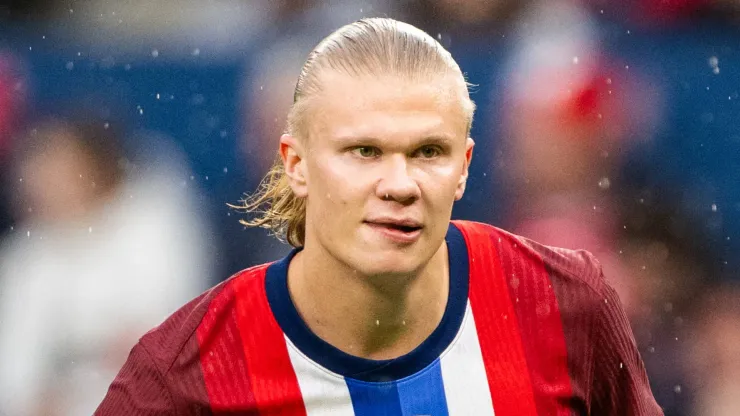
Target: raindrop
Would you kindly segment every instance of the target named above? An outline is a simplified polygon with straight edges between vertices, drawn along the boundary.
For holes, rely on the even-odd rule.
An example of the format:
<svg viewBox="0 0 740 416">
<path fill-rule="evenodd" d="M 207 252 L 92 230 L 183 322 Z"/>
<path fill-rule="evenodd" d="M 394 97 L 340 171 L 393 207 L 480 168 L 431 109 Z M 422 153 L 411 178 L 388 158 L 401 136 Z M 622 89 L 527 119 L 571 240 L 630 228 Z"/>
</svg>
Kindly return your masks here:
<svg viewBox="0 0 740 416">
<path fill-rule="evenodd" d="M 139 114 L 142 115 L 143 115 L 143 108 L 139 108 Z"/>
<path fill-rule="evenodd" d="M 631 33 L 630 30 L 628 30 L 625 32 L 629 35 Z"/>
<path fill-rule="evenodd" d="M 10 231 L 14 231 L 14 226 L 10 226 Z"/>
<path fill-rule="evenodd" d="M 652 347 L 652 346 L 648 348 L 648 352 L 653 353 L 655 352 L 655 347 Z"/>
<path fill-rule="evenodd" d="M 159 51 L 157 49 L 153 49 L 151 53 L 151 54 L 153 58 L 157 58 L 159 55 Z"/>
<path fill-rule="evenodd" d="M 28 231 L 27 232 L 27 237 L 29 237 L 29 239 L 31 234 L 30 230 Z"/>
<path fill-rule="evenodd" d="M 226 167 L 223 168 L 223 173 L 228 173 L 228 168 Z"/>
<path fill-rule="evenodd" d="M 192 55 L 195 56 L 199 56 L 200 54 L 200 50 L 199 48 L 195 48 L 192 52 Z"/>
<path fill-rule="evenodd" d="M 107 130 L 110 126 L 110 125 L 107 121 L 105 124 L 104 122 L 103 128 Z"/>
<path fill-rule="evenodd" d="M 627 69 L 629 69 L 629 65 L 625 65 L 625 69 L 629 70 Z M 611 91 L 610 92 L 611 94 Z"/>
<path fill-rule="evenodd" d="M 438 33 L 437 35 L 437 39 L 441 41 L 442 37 L 441 33 Z"/>
<path fill-rule="evenodd" d="M 717 206 L 716 204 L 712 204 L 711 207 L 712 212 L 717 212 Z"/>
<path fill-rule="evenodd" d="M 92 227 L 89 227 L 88 230 L 89 233 L 92 233 Z"/>
<path fill-rule="evenodd" d="M 579 59 L 578 56 L 574 56 L 572 60 L 573 64 L 577 64 L 579 63 Z"/>
<path fill-rule="evenodd" d="M 719 74 L 720 70 L 718 67 L 714 67 L 716 68 L 713 68 L 713 73 L 715 74 Z"/>
<path fill-rule="evenodd" d="M 71 71 L 74 67 L 74 62 L 70 61 L 71 62 L 67 62 L 66 66 L 65 64 L 66 69 Z"/>
<path fill-rule="evenodd" d="M 520 282 L 518 278 L 515 277 L 517 276 L 512 275 L 512 279 L 510 280 L 510 284 L 513 289 L 517 289 L 519 286 Z"/>
<path fill-rule="evenodd" d="M 194 180 L 194 176 L 191 175 L 190 178 L 190 180 Z"/>
<path fill-rule="evenodd" d="M 620 362 L 619 364 L 619 368 L 622 369 L 624 365 L 623 366 L 623 362 Z"/>
<path fill-rule="evenodd" d="M 160 99 L 160 95 L 158 92 L 156 95 L 156 99 L 159 100 Z"/>
<path fill-rule="evenodd" d="M 42 35 L 42 39 L 46 39 L 46 38 L 45 34 L 43 37 Z"/>
<path fill-rule="evenodd" d="M 23 178 L 21 178 L 23 177 L 19 178 L 19 182 L 23 182 Z"/>
<path fill-rule="evenodd" d="M 205 176 L 205 180 L 209 180 L 209 176 Z"/>
<path fill-rule="evenodd" d="M 682 390 L 682 389 L 681 385 L 677 385 L 674 387 L 674 391 L 676 394 L 680 394 Z"/>
<path fill-rule="evenodd" d="M 379 320 L 376 320 L 376 326 L 379 326 Z"/>
<path fill-rule="evenodd" d="M 612 80 L 611 78 L 607 78 L 606 81 L 607 84 L 610 85 L 612 84 Z"/>
<path fill-rule="evenodd" d="M 610 181 L 608 177 L 602 177 L 598 182 L 598 186 L 603 190 L 605 190 L 609 188 L 610 186 Z"/>
<path fill-rule="evenodd" d="M 131 65 L 130 64 L 126 64 L 125 66 L 124 64 L 124 68 L 127 72 L 128 71 L 131 69 Z"/>
</svg>

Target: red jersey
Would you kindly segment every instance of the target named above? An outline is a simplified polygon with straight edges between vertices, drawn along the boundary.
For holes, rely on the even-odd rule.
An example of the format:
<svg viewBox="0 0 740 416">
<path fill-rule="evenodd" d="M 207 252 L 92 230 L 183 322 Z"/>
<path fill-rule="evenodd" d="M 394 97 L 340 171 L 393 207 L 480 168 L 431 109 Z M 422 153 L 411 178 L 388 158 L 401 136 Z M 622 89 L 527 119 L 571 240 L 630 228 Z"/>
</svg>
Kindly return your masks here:
<svg viewBox="0 0 740 416">
<path fill-rule="evenodd" d="M 290 298 L 287 283 L 288 265 L 296 250 L 280 261 L 247 269 L 190 302 L 139 341 L 95 414 L 99 416 L 210 415 L 492 415 L 662 415 L 654 399 L 626 317 L 614 290 L 606 282 L 597 261 L 588 253 L 547 247 L 484 224 L 453 220 L 446 236 L 450 267 L 450 293 L 443 318 L 431 336 L 409 354 L 390 360 L 369 360 L 347 354 L 318 338 L 302 321 Z"/>
</svg>

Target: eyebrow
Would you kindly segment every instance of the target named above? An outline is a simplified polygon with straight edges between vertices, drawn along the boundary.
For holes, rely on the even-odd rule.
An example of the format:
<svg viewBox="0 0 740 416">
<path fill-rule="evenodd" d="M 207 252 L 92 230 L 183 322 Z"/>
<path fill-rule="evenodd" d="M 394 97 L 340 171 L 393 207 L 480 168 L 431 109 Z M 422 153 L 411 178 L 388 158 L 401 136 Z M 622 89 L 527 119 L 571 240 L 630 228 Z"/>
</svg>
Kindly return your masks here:
<svg viewBox="0 0 740 416">
<path fill-rule="evenodd" d="M 373 136 L 339 136 L 331 138 L 331 142 L 352 144 L 355 143 L 359 143 L 371 145 L 381 145 L 383 141 Z M 412 142 L 417 145 L 435 144 L 444 145 L 450 145 L 457 139 L 448 135 L 429 135 L 417 139 L 413 139 Z"/>
</svg>

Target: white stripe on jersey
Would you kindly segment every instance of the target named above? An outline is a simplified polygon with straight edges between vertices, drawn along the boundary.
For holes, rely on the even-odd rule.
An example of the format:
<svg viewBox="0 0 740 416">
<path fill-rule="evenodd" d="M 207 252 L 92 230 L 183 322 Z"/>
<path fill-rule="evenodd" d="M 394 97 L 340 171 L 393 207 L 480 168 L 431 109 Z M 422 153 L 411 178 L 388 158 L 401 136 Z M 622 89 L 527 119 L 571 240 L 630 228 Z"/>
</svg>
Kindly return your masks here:
<svg viewBox="0 0 740 416">
<path fill-rule="evenodd" d="M 458 335 L 459 339 L 453 342 L 451 349 L 443 354 L 441 361 L 441 369 L 448 409 L 450 416 L 465 416 L 469 415 L 484 416 L 493 416 L 494 412 L 483 359 L 471 306 L 468 301 L 461 331 Z"/>
<path fill-rule="evenodd" d="M 287 350 L 300 387 L 306 409 L 307 416 L 355 416 L 347 384 L 341 376 L 331 373 L 328 369 L 319 368 L 318 364 L 314 363 L 304 356 L 286 336 Z"/>
</svg>

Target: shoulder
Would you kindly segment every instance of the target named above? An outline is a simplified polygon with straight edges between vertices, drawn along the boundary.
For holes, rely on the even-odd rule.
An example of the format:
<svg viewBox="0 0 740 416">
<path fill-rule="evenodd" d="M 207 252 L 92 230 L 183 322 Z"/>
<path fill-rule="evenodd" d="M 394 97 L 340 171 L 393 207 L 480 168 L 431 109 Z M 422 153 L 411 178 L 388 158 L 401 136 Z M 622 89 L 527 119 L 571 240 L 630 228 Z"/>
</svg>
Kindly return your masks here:
<svg viewBox="0 0 740 416">
<path fill-rule="evenodd" d="M 235 285 L 259 285 L 264 280 L 264 272 L 270 264 L 264 264 L 244 270 L 234 275 L 198 296 L 177 310 L 160 324 L 141 337 L 138 343 L 139 347 L 146 351 L 159 373 L 165 376 L 169 373 L 177 373 L 177 362 L 188 362 L 192 359 L 197 359 L 199 352 L 199 342 L 198 338 L 203 336 L 204 331 L 213 332 L 219 327 L 218 323 L 231 317 L 236 307 L 236 293 L 234 289 Z"/>
<path fill-rule="evenodd" d="M 601 265 L 593 254 L 585 250 L 573 250 L 545 245 L 524 237 L 512 233 L 489 224 L 477 222 L 456 220 L 452 222 L 464 234 L 470 257 L 486 251 L 496 254 L 500 261 L 504 259 L 526 265 L 543 267 L 553 282 L 568 287 L 579 287 L 593 296 L 598 296 L 610 290 L 604 279 Z"/>
</svg>

